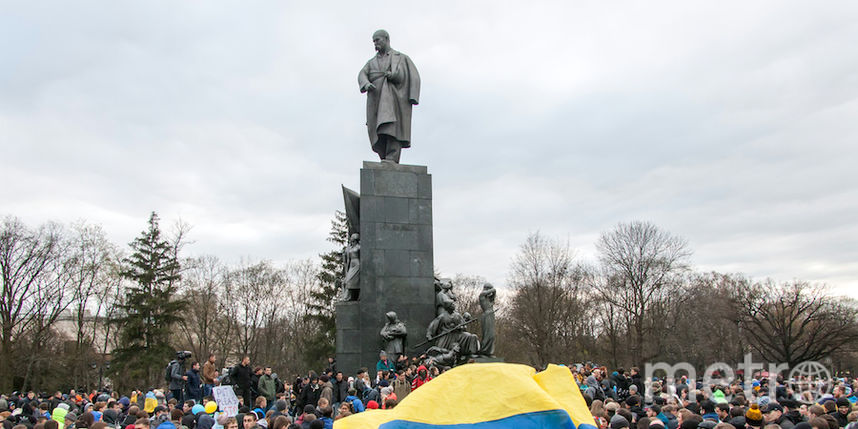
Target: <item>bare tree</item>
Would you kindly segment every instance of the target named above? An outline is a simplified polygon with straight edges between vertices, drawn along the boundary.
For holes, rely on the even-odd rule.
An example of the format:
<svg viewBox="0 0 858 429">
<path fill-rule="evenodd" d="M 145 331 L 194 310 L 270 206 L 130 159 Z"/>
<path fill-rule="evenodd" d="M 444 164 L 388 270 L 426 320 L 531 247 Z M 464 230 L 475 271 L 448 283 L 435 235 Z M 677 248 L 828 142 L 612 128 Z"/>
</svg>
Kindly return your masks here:
<svg viewBox="0 0 858 429">
<path fill-rule="evenodd" d="M 806 282 L 796 281 L 779 285 L 768 279 L 766 282 L 738 286 L 735 290 L 735 303 L 740 310 L 737 323 L 750 338 L 752 347 L 762 358 L 771 362 L 785 362 L 792 366 L 805 361 L 820 360 L 845 347 L 858 341 L 858 323 L 855 315 L 858 308 L 853 300 L 833 297 L 827 294 L 825 286 L 811 285 Z"/>
<path fill-rule="evenodd" d="M 235 304 L 238 310 L 239 327 L 238 332 L 238 353 L 244 355 L 257 355 L 260 346 L 261 332 L 266 322 L 270 320 L 270 314 L 276 307 L 276 301 L 282 286 L 282 275 L 269 261 L 263 261 L 250 265 L 244 265 L 231 272 L 229 276 L 230 285 L 237 294 Z"/>
<path fill-rule="evenodd" d="M 467 313 L 473 318 L 477 318 L 481 312 L 479 304 L 479 295 L 487 281 L 484 277 L 478 276 L 470 276 L 459 273 L 452 278 L 453 289 L 457 298 L 457 310 L 463 314 Z M 478 334 L 481 332 L 479 325 L 473 323 L 468 326 L 468 330 L 473 333 Z"/>
<path fill-rule="evenodd" d="M 522 340 L 521 346 L 530 351 L 532 363 L 542 367 L 550 362 L 563 362 L 581 351 L 581 337 L 588 322 L 579 294 L 581 290 L 581 276 L 573 261 L 573 255 L 568 246 L 535 233 L 529 236 L 514 259 L 509 282 L 515 294 L 511 299 L 509 317 L 515 338 Z"/>
<path fill-rule="evenodd" d="M 99 316 L 104 308 L 104 300 L 100 298 L 105 295 L 110 287 L 118 281 L 115 265 L 119 259 L 117 248 L 109 242 L 101 226 L 79 222 L 72 225 L 72 235 L 69 247 L 69 256 L 72 297 L 71 311 L 75 327 L 74 351 L 71 355 L 70 367 L 74 385 L 78 387 L 80 381 L 85 377 L 90 361 L 96 357 L 92 355 L 97 347 L 95 342 L 98 337 L 98 330 L 104 326 Z"/>
<path fill-rule="evenodd" d="M 0 390 L 9 390 L 12 386 L 13 364 L 18 361 L 13 357 L 13 345 L 22 333 L 35 329 L 41 333 L 46 328 L 45 311 L 40 306 L 53 304 L 59 292 L 48 290 L 61 268 L 60 258 L 62 253 L 63 241 L 62 231 L 59 225 L 50 223 L 33 230 L 29 229 L 18 218 L 6 217 L 0 228 L 0 282 L 2 282 L 2 296 L 0 296 L 0 374 L 8 375 L 0 378 Z"/>
<path fill-rule="evenodd" d="M 183 293 L 190 304 L 184 321 L 180 324 L 180 328 L 185 338 L 188 349 L 201 361 L 207 358 L 208 354 L 216 351 L 220 353 L 226 352 L 228 348 L 216 350 L 214 344 L 219 320 L 225 316 L 219 312 L 218 304 L 221 293 L 225 288 L 228 270 L 216 256 L 203 256 L 188 260 L 182 265 L 186 267 L 183 279 Z"/>
<path fill-rule="evenodd" d="M 601 298 L 630 316 L 630 354 L 634 362 L 644 362 L 648 357 L 644 349 L 647 337 L 655 331 L 654 326 L 650 322 L 657 319 L 647 317 L 650 312 L 657 309 L 676 292 L 670 290 L 670 286 L 681 286 L 681 276 L 688 268 L 688 259 L 691 253 L 685 240 L 660 229 L 651 223 L 637 221 L 627 224 L 621 223 L 614 230 L 602 234 L 596 244 L 601 264 L 601 272 L 592 283 L 600 293 Z M 653 348 L 649 353 L 657 353 L 657 349 Z"/>
</svg>

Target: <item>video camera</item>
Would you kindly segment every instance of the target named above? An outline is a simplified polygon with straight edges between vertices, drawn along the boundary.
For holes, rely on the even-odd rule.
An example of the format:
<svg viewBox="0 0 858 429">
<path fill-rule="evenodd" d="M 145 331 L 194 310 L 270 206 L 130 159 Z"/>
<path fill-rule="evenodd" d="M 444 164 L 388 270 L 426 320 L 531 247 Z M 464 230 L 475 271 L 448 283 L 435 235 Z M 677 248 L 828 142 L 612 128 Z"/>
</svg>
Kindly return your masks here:
<svg viewBox="0 0 858 429">
<path fill-rule="evenodd" d="M 192 352 L 188 351 L 178 351 L 177 350 L 176 355 L 177 360 L 184 360 L 192 356 Z"/>
</svg>

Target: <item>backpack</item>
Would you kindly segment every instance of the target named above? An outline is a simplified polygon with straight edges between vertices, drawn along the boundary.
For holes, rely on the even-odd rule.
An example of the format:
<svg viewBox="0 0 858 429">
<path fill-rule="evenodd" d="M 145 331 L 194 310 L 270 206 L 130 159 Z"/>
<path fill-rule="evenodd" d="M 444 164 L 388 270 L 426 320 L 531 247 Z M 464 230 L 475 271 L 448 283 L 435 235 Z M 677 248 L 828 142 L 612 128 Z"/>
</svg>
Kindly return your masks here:
<svg viewBox="0 0 858 429">
<path fill-rule="evenodd" d="M 173 366 L 177 363 L 175 360 L 169 362 L 165 370 L 165 381 L 167 382 L 171 382 L 172 380 L 172 370 Z"/>
</svg>

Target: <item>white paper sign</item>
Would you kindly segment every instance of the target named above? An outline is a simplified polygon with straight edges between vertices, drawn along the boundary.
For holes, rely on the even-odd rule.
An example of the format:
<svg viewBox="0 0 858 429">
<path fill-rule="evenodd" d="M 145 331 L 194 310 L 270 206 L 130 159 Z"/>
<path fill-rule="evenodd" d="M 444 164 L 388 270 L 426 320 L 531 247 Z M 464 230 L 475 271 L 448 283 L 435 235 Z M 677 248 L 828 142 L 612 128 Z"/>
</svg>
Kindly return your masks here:
<svg viewBox="0 0 858 429">
<path fill-rule="evenodd" d="M 224 412 L 227 416 L 233 417 L 238 414 L 239 402 L 233 390 L 232 386 L 217 386 L 213 388 L 213 395 L 217 404 L 219 409 Z"/>
</svg>

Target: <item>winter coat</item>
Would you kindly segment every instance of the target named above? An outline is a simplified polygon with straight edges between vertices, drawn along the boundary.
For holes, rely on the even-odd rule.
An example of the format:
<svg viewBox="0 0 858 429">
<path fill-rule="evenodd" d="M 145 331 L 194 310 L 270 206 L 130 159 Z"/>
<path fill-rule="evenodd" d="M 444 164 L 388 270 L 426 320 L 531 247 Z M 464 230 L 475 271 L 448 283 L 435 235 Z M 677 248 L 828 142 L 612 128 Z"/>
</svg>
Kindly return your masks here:
<svg viewBox="0 0 858 429">
<path fill-rule="evenodd" d="M 172 361 L 171 364 L 171 380 L 169 384 L 169 390 L 183 390 L 185 382 L 182 377 L 184 377 L 183 362 L 179 361 Z"/>
<path fill-rule="evenodd" d="M 357 393 L 357 397 L 361 399 L 362 401 L 364 398 L 364 393 L 367 388 L 366 383 L 361 378 L 357 378 L 354 382 L 354 387 Z"/>
<path fill-rule="evenodd" d="M 252 369 L 250 366 L 246 366 L 239 364 L 233 367 L 230 375 L 232 380 L 239 388 L 244 389 L 248 389 L 251 385 Z"/>
<path fill-rule="evenodd" d="M 393 389 L 399 401 L 405 398 L 411 391 L 411 383 L 409 383 L 405 376 L 399 376 L 394 380 L 393 385 Z"/>
<path fill-rule="evenodd" d="M 333 396 L 333 386 L 331 382 L 327 381 L 321 386 L 319 397 L 327 399 L 329 404 L 334 405 Z"/>
<path fill-rule="evenodd" d="M 392 373 L 395 372 L 395 365 L 393 361 L 389 359 L 385 360 L 380 360 L 377 362 L 376 371 L 388 371 Z"/>
<path fill-rule="evenodd" d="M 192 370 L 187 371 L 186 375 L 188 378 L 186 388 L 187 392 L 191 398 L 197 398 L 202 396 L 201 384 L 201 379 L 199 370 Z"/>
<path fill-rule="evenodd" d="M 301 394 L 299 400 L 301 407 L 307 405 L 311 405 L 316 406 L 321 393 L 321 389 L 319 389 L 318 384 L 314 384 L 310 383 L 302 389 Z"/>
<path fill-rule="evenodd" d="M 55 408 L 55 410 L 53 411 L 51 419 L 57 422 L 59 426 L 59 429 L 64 429 L 65 417 L 67 415 L 68 411 L 62 408 Z"/>
<path fill-rule="evenodd" d="M 257 390 L 260 396 L 265 397 L 270 403 L 275 398 L 276 384 L 274 378 L 270 375 L 263 374 L 259 379 L 257 386 Z"/>
<path fill-rule="evenodd" d="M 592 375 L 587 377 L 586 382 L 587 388 L 585 392 L 591 399 L 596 400 L 605 400 L 605 394 L 600 384 L 596 379 L 595 376 Z"/>
<path fill-rule="evenodd" d="M 254 398 L 258 396 L 259 394 L 258 389 L 258 385 L 260 377 L 260 376 L 255 373 L 251 375 L 251 386 L 250 386 L 252 394 Z"/>
<path fill-rule="evenodd" d="M 805 421 L 798 410 L 790 410 L 792 411 L 784 412 L 777 422 L 777 424 L 783 429 L 792 429 L 796 424 Z"/>
<path fill-rule="evenodd" d="M 679 425 L 677 417 L 671 413 L 667 413 L 661 412 L 663 413 L 659 413 L 657 417 L 663 422 L 666 429 L 677 429 Z"/>
<path fill-rule="evenodd" d="M 350 402 L 355 413 L 363 412 L 365 409 L 364 405 L 363 405 L 362 401 L 355 396 L 350 395 L 345 398 L 344 402 Z"/>
<path fill-rule="evenodd" d="M 208 384 L 214 384 L 215 378 L 216 369 L 214 365 L 210 361 L 206 361 L 203 366 L 202 371 L 202 379 L 203 383 Z"/>
<path fill-rule="evenodd" d="M 343 402 L 348 395 L 348 391 L 349 387 L 347 378 L 337 382 L 335 378 L 332 382 L 334 390 L 334 399 L 333 403 L 339 403 Z"/>
</svg>

